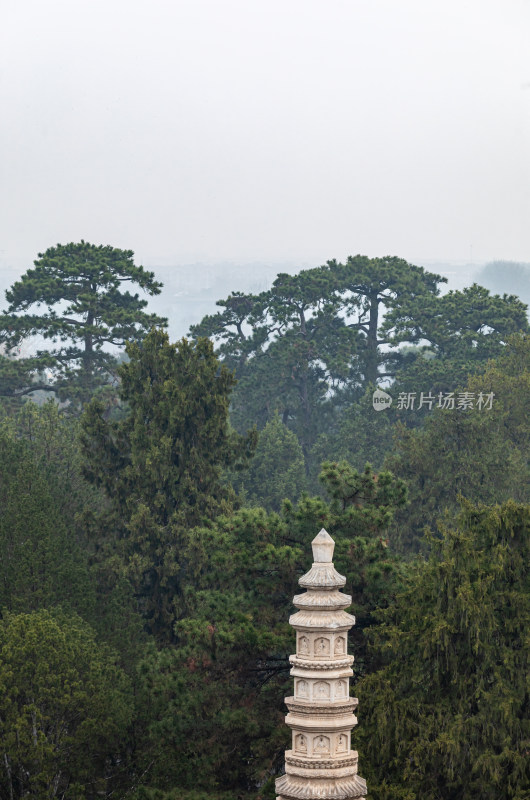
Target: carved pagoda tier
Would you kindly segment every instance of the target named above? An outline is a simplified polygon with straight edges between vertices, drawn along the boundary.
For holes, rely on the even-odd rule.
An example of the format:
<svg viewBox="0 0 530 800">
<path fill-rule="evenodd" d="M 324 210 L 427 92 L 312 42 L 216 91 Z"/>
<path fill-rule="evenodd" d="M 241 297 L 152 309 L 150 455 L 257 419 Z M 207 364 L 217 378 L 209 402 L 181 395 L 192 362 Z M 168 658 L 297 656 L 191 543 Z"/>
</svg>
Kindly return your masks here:
<svg viewBox="0 0 530 800">
<path fill-rule="evenodd" d="M 351 596 L 340 592 L 347 580 L 336 571 L 332 562 L 335 542 L 323 528 L 312 542 L 314 562 L 310 570 L 298 582 L 307 591 L 294 597 L 293 604 L 300 610 L 290 617 L 290 624 L 296 629 L 296 654 L 290 657 L 294 682 L 294 696 L 286 698 L 287 711 L 286 723 L 292 730 L 292 749 L 285 752 L 286 774 L 276 780 L 277 800 L 317 799 L 322 800 L 364 800 L 367 789 L 365 780 L 357 775 L 357 752 L 350 749 L 351 730 L 357 722 L 354 712 L 358 700 L 349 696 L 349 680 L 353 673 L 351 668 L 354 658 L 347 653 L 347 634 L 356 619 L 344 610 L 351 605 Z"/>
</svg>

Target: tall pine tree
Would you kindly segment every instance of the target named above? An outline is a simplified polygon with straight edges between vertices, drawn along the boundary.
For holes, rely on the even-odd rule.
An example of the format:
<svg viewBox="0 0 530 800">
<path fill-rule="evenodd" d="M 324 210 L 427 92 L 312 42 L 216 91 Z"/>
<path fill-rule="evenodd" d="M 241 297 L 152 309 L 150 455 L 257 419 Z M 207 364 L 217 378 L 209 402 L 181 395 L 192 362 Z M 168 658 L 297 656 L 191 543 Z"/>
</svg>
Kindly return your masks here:
<svg viewBox="0 0 530 800">
<path fill-rule="evenodd" d="M 145 311 L 147 301 L 121 287 L 127 284 L 136 284 L 149 295 L 159 294 L 162 284 L 154 279 L 154 274 L 134 264 L 132 251 L 82 242 L 54 246 L 39 255 L 31 268 L 5 293 L 9 306 L 0 319 L 0 339 L 11 350 L 27 337 L 37 334 L 56 345 L 51 352 L 55 380 L 70 396 L 86 400 L 97 385 L 108 380 L 108 371 L 115 368 L 116 360 L 108 348 L 124 346 L 125 342 L 141 339 L 153 325 L 165 325 L 167 321 Z M 18 374 L 0 386 L 0 394 L 18 394 L 32 391 L 31 385 L 23 384 L 24 374 Z M 50 352 L 41 354 L 43 366 L 49 363 Z M 31 370 L 33 362 L 26 360 L 26 372 Z M 18 386 L 13 380 L 18 376 Z"/>
<path fill-rule="evenodd" d="M 363 763 L 372 776 L 371 795 L 376 800 L 440 800 L 527 800 L 530 790 L 530 765 L 527 752 L 530 735 L 529 658 L 530 596 L 527 570 L 530 559 L 530 507 L 509 501 L 501 506 L 475 506 L 465 502 L 456 525 L 441 528 L 442 539 L 433 541 L 428 563 L 419 563 L 395 604 L 382 614 L 380 627 L 375 631 L 375 649 L 384 666 L 357 685 L 362 713 L 358 744 L 363 753 Z"/>
<path fill-rule="evenodd" d="M 85 474 L 90 481 L 103 488 L 111 502 L 111 511 L 99 522 L 100 536 L 109 539 L 107 548 L 113 564 L 132 581 L 143 613 L 152 632 L 163 639 L 172 640 L 174 622 L 184 611 L 185 600 L 182 594 L 182 579 L 187 570 L 183 555 L 190 527 L 209 524 L 216 516 L 232 511 L 235 498 L 233 490 L 223 479 L 223 470 L 243 465 L 255 448 L 255 433 L 242 436 L 231 430 L 228 421 L 228 405 L 235 380 L 231 372 L 219 363 L 208 340 L 170 342 L 166 333 L 154 328 L 142 343 L 127 345 L 130 361 L 119 368 L 121 398 L 131 410 L 122 421 L 107 421 L 103 403 L 92 400 L 83 419 L 82 447 L 86 461 Z"/>
</svg>

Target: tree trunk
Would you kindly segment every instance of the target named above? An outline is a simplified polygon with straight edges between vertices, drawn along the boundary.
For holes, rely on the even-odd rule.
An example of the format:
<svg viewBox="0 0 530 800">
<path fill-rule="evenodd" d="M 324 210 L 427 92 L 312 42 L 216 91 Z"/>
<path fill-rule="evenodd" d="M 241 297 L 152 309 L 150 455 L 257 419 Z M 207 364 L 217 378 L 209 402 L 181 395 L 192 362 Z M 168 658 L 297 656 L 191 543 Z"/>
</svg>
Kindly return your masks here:
<svg viewBox="0 0 530 800">
<path fill-rule="evenodd" d="M 378 344 L 377 340 L 378 320 L 379 303 L 377 290 L 372 290 L 369 295 L 370 305 L 370 311 L 368 333 L 366 344 L 365 373 L 365 383 L 376 385 L 378 374 Z"/>
<path fill-rule="evenodd" d="M 84 345 L 83 366 L 86 373 L 89 377 L 92 377 L 93 367 L 93 334 L 89 331 L 85 330 L 84 341 Z M 86 325 L 87 328 L 92 327 L 94 322 L 94 314 L 91 309 L 87 314 Z"/>
<path fill-rule="evenodd" d="M 310 442 L 312 435 L 312 410 L 309 399 L 308 385 L 309 377 L 308 373 L 309 371 L 307 362 L 306 361 L 304 373 L 300 378 L 299 394 L 303 411 L 304 427 L 304 432 L 301 438 L 301 445 L 304 457 L 306 468 L 306 474 L 309 474 L 309 460 Z M 304 308 L 299 309 L 300 325 L 300 332 L 303 338 L 307 341 L 307 329 Z"/>
<path fill-rule="evenodd" d="M 12 776 L 11 765 L 7 753 L 4 753 L 4 761 L 6 769 L 6 773 L 8 778 L 9 784 L 9 800 L 13 800 L 14 795 L 13 790 Z"/>
</svg>

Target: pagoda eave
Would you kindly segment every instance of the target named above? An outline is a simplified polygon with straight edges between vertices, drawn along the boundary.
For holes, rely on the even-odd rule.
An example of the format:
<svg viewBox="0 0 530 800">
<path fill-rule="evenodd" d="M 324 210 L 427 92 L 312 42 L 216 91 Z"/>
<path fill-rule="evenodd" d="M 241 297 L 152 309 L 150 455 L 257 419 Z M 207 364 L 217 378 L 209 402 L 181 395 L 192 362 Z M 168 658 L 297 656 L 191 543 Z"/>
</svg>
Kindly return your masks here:
<svg viewBox="0 0 530 800">
<path fill-rule="evenodd" d="M 340 659 L 336 659 L 328 661 L 318 661 L 300 657 L 294 654 L 289 657 L 289 660 L 292 666 L 305 670 L 313 670 L 322 671 L 320 670 L 332 671 L 346 667 L 350 667 L 354 662 L 354 655 L 348 655 Z"/>
<path fill-rule="evenodd" d="M 276 791 L 280 793 L 276 800 L 365 800 L 367 788 L 365 780 L 356 775 L 351 775 L 341 779 L 319 778 L 313 777 L 309 780 L 305 777 L 286 774 L 276 781 Z"/>
<path fill-rule="evenodd" d="M 311 610 L 311 611 L 301 610 L 291 616 L 289 620 L 289 624 L 297 629 L 303 628 L 312 629 L 343 630 L 349 630 L 355 623 L 355 617 L 341 610 L 335 612 L 326 610 L 322 611 Z"/>
</svg>

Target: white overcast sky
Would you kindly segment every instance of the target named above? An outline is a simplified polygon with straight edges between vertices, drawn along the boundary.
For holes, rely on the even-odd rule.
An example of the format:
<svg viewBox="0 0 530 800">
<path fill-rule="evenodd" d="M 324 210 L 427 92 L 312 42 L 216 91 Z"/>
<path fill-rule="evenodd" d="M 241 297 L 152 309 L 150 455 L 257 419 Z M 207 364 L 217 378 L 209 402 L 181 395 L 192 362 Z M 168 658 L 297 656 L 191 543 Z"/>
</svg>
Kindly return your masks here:
<svg viewBox="0 0 530 800">
<path fill-rule="evenodd" d="M 85 240 L 133 249 L 142 263 L 199 260 L 299 261 L 319 263 L 349 254 L 398 255 L 416 263 L 443 261 L 530 260 L 530 6 L 529 0 L 104 0 L 1 0 L 0 63 L 1 155 L 0 266 L 28 267 L 39 252 L 58 242 Z"/>
</svg>

